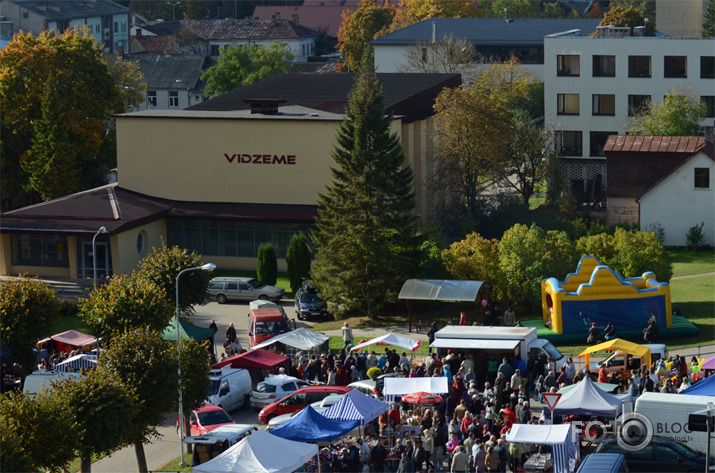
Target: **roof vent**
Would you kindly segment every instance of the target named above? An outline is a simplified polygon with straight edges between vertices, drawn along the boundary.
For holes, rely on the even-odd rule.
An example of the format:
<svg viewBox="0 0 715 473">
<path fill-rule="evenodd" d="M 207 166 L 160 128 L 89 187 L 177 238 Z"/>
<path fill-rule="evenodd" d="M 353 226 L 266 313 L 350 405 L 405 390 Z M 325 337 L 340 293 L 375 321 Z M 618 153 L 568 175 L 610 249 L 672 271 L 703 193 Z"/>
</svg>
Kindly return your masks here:
<svg viewBox="0 0 715 473">
<path fill-rule="evenodd" d="M 508 23 L 512 23 L 516 20 L 513 18 L 505 18 L 505 22 Z"/>
<path fill-rule="evenodd" d="M 286 104 L 286 99 L 246 99 L 242 101 L 250 106 L 251 114 L 255 114 L 276 115 L 279 113 L 278 109 L 280 105 Z"/>
</svg>

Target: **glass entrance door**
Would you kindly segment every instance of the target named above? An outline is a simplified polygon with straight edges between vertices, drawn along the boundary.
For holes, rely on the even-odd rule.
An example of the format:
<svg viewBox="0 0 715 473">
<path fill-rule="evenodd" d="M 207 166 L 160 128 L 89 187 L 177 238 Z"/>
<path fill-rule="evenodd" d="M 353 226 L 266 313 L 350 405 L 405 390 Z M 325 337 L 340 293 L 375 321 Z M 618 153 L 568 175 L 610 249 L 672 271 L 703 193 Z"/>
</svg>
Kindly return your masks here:
<svg viewBox="0 0 715 473">
<path fill-rule="evenodd" d="M 109 247 L 108 242 L 95 241 L 95 247 L 97 255 L 96 266 L 98 278 L 111 276 L 111 267 Z M 94 278 L 94 271 L 93 246 L 91 242 L 82 242 L 81 263 L 79 270 L 79 274 L 81 278 Z"/>
</svg>

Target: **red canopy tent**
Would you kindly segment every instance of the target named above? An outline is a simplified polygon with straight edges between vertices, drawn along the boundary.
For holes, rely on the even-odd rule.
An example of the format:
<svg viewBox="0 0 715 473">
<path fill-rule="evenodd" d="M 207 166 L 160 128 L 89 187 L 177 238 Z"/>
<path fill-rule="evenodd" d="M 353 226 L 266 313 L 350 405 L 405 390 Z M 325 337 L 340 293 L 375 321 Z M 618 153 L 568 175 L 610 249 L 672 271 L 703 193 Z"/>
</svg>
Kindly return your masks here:
<svg viewBox="0 0 715 473">
<path fill-rule="evenodd" d="M 268 369 L 274 372 L 283 364 L 287 371 L 289 367 L 290 358 L 262 349 L 255 349 L 253 350 L 232 356 L 216 364 L 212 365 L 212 369 L 219 369 L 229 365 L 233 368 L 241 368 L 248 369 L 253 368 L 264 369 Z"/>
<path fill-rule="evenodd" d="M 53 335 L 37 342 L 38 345 L 53 341 L 55 342 L 57 351 L 64 351 L 68 352 L 77 347 L 89 346 L 96 343 L 96 337 L 73 330 L 68 330 L 68 331 Z"/>
</svg>

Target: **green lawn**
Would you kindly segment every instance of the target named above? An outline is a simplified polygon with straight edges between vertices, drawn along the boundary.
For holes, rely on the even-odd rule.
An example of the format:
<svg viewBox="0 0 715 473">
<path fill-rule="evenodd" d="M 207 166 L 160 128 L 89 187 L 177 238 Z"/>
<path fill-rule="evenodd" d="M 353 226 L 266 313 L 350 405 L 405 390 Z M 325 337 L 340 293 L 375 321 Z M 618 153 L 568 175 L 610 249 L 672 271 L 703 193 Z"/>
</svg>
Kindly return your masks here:
<svg viewBox="0 0 715 473">
<path fill-rule="evenodd" d="M 670 251 L 671 259 L 673 263 L 674 277 L 681 276 L 685 276 L 697 274 L 710 273 L 715 271 L 715 251 L 703 251 L 697 252 L 682 250 L 674 250 Z"/>
<path fill-rule="evenodd" d="M 185 460 L 186 466 L 182 467 L 180 465 L 180 457 L 178 456 L 174 459 L 166 464 L 157 469 L 152 471 L 163 472 L 180 472 L 191 473 L 192 459 L 190 454 L 185 454 Z"/>
</svg>

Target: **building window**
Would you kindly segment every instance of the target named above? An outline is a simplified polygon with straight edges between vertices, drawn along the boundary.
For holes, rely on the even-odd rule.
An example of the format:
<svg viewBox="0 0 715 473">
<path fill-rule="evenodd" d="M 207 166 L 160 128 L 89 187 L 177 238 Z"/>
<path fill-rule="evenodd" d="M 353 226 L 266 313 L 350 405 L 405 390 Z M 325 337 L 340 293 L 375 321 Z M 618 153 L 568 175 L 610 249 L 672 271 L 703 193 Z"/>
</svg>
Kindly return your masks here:
<svg viewBox="0 0 715 473">
<path fill-rule="evenodd" d="M 219 45 L 211 45 L 210 48 L 210 53 L 212 57 L 216 57 L 220 55 L 220 50 Z"/>
<path fill-rule="evenodd" d="M 634 116 L 636 115 L 650 104 L 651 99 L 650 95 L 628 95 L 628 116 Z"/>
<path fill-rule="evenodd" d="M 145 240 L 144 231 L 140 231 L 137 236 L 136 247 L 137 245 L 137 251 L 138 255 L 142 255 L 144 251 Z"/>
<path fill-rule="evenodd" d="M 629 77 L 634 78 L 651 78 L 651 56 L 628 56 L 629 68 Z"/>
<path fill-rule="evenodd" d="M 29 12 L 27 11 L 23 11 L 22 14 L 22 18 L 24 19 L 28 19 L 29 17 Z"/>
<path fill-rule="evenodd" d="M 169 107 L 171 108 L 175 108 L 179 107 L 179 98 L 178 91 L 170 91 L 169 94 Z"/>
<path fill-rule="evenodd" d="M 617 135 L 619 132 L 613 132 L 607 131 L 605 132 L 590 132 L 590 156 L 605 156 L 604 147 L 610 135 Z"/>
<path fill-rule="evenodd" d="M 557 109 L 557 115 L 579 115 L 579 94 L 558 94 L 557 97 L 558 102 Z"/>
<path fill-rule="evenodd" d="M 706 109 L 705 112 L 705 117 L 710 118 L 715 117 L 715 96 L 701 96 L 700 98 L 702 103 L 704 103 Z"/>
<path fill-rule="evenodd" d="M 707 189 L 710 188 L 710 182 L 709 178 L 710 174 L 710 168 L 694 168 L 694 184 L 695 188 L 703 188 Z"/>
<path fill-rule="evenodd" d="M 615 56 L 607 55 L 593 55 L 593 77 L 615 77 L 616 73 L 616 67 Z"/>
<path fill-rule="evenodd" d="M 592 114 L 596 116 L 600 115 L 605 116 L 615 116 L 615 95 L 611 94 L 592 94 L 592 100 L 593 110 Z"/>
<path fill-rule="evenodd" d="M 664 56 L 664 77 L 669 78 L 687 78 L 687 56 Z"/>
<path fill-rule="evenodd" d="M 156 108 L 156 90 L 147 90 L 146 93 L 146 106 L 150 108 Z"/>
<path fill-rule="evenodd" d="M 567 76 L 578 77 L 580 74 L 580 56 L 576 55 L 557 55 L 557 76 Z"/>
<path fill-rule="evenodd" d="M 69 263 L 67 242 L 65 237 L 46 237 L 17 234 L 13 234 L 11 238 L 12 264 L 20 266 L 53 267 L 69 268 Z"/>
<path fill-rule="evenodd" d="M 167 222 L 167 239 L 169 245 L 176 245 L 190 251 L 194 250 L 205 256 L 248 257 L 255 258 L 262 243 L 269 242 L 273 245 L 278 258 L 285 258 L 290 241 L 294 234 L 301 232 L 307 234 L 311 231 L 310 225 L 295 223 L 272 223 L 268 222 L 196 220 L 172 219 Z"/>
<path fill-rule="evenodd" d="M 707 78 L 711 79 L 715 78 L 715 56 L 700 56 L 700 78 Z"/>
<path fill-rule="evenodd" d="M 556 138 L 557 152 L 562 156 L 582 156 L 582 131 L 561 131 L 556 133 Z"/>
</svg>

